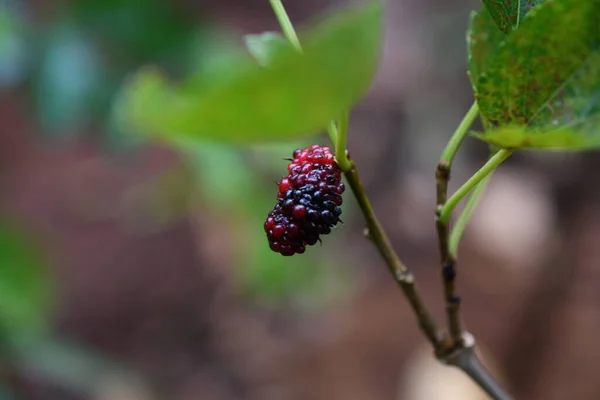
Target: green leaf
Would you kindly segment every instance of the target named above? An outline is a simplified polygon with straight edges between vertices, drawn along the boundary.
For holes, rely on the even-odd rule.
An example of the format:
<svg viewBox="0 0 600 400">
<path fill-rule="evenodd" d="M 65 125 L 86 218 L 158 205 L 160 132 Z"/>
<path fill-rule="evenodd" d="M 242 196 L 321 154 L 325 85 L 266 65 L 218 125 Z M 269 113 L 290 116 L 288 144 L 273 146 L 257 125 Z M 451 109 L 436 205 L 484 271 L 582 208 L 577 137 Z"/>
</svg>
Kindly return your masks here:
<svg viewBox="0 0 600 400">
<path fill-rule="evenodd" d="M 488 66 L 487 73 L 478 77 L 476 96 L 482 115 L 493 127 L 516 126 L 528 126 L 527 134 L 535 138 L 515 147 L 515 128 L 486 133 L 477 137 L 505 148 L 533 147 L 544 148 L 562 148 L 566 146 L 575 149 L 599 147 L 600 125 L 596 123 L 600 114 L 600 0 L 549 0 L 532 11 L 518 30 L 509 35 Z M 575 139 L 566 139 L 563 135 L 576 135 Z"/>
<path fill-rule="evenodd" d="M 502 32 L 507 33 L 518 28 L 526 14 L 536 6 L 546 0 L 483 0 L 484 5 L 488 10 L 497 26 Z"/>
<path fill-rule="evenodd" d="M 147 131 L 162 139 L 178 136 L 204 137 L 226 142 L 246 143 L 299 137 L 316 133 L 324 128 L 328 122 L 353 105 L 367 90 L 377 67 L 381 37 L 382 9 L 380 2 L 371 1 L 361 6 L 336 14 L 315 25 L 301 37 L 304 53 L 299 53 L 287 45 L 274 50 L 269 68 L 263 68 L 250 58 L 242 55 L 230 56 L 229 68 L 212 69 L 199 76 L 193 76 L 179 84 L 171 83 L 155 69 L 141 69 L 124 87 L 124 128 L 136 131 Z"/>
<path fill-rule="evenodd" d="M 469 77 L 474 88 L 475 88 L 479 77 L 487 71 L 487 67 L 493 56 L 500 47 L 507 36 L 497 28 L 490 14 L 484 6 L 480 12 L 471 12 L 470 25 L 467 36 L 469 67 Z"/>
<path fill-rule="evenodd" d="M 27 236 L 14 226 L 2 221 L 0 225 L 0 336 L 5 335 L 11 337 L 38 332 L 44 328 L 45 322 L 45 316 L 49 306 L 50 292 L 48 280 L 42 269 L 42 261 L 39 255 L 39 249 L 30 243 Z"/>
<path fill-rule="evenodd" d="M 244 39 L 247 49 L 251 53 L 261 66 L 268 66 L 273 60 L 274 56 L 276 56 L 279 48 L 291 46 L 289 43 L 281 34 L 273 32 L 266 32 L 259 34 L 254 34 L 246 35 Z"/>
</svg>

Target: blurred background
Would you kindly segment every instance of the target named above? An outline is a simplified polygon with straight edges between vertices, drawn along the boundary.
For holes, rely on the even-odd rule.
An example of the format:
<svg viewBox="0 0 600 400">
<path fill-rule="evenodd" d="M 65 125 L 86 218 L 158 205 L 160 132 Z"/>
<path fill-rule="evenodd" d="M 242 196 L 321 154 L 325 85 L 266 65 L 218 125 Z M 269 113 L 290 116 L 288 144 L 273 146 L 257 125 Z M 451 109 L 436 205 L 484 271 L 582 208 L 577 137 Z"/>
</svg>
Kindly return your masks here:
<svg viewBox="0 0 600 400">
<path fill-rule="evenodd" d="M 305 254 L 286 259 L 269 251 L 261 224 L 276 200 L 275 182 L 285 173 L 285 156 L 312 141 L 238 148 L 199 142 L 184 158 L 176 151 L 118 133 L 113 120 L 116 91 L 128 75 L 144 64 L 158 64 L 177 77 L 206 62 L 227 43 L 242 46 L 244 34 L 279 29 L 267 0 L 103 0 L 41 1 L 0 0 L 0 400 L 27 399 L 159 400 L 328 399 L 482 400 L 487 398 L 458 371 L 437 365 L 408 307 L 370 243 L 362 237 L 363 221 L 351 196 L 346 195 L 343 226 Z M 466 328 L 476 336 L 484 359 L 518 399 L 599 399 L 600 383 L 597 378 L 600 323 L 600 209 L 598 179 L 599 155 L 519 152 L 497 171 L 467 230 L 461 249 L 458 271 Z M 413 270 L 426 298 L 442 321 L 443 312 L 433 211 L 435 200 L 434 167 L 447 140 L 473 100 L 466 72 L 466 32 L 470 10 L 479 9 L 479 1 L 400 0 L 388 3 L 381 68 L 369 93 L 351 114 L 349 146 L 375 208 L 403 259 Z M 460 152 L 453 171 L 452 189 L 464 181 L 487 159 L 487 146 L 470 139 Z M 332 0 L 288 0 L 285 4 L 294 22 L 300 24 L 337 3 Z"/>
</svg>

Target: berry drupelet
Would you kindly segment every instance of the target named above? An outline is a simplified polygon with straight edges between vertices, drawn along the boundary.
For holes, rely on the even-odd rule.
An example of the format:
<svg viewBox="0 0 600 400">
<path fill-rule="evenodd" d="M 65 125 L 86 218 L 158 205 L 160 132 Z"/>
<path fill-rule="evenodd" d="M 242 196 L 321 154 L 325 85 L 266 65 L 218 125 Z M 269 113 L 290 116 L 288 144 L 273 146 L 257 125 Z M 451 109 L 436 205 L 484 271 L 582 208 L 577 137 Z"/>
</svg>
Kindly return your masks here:
<svg viewBox="0 0 600 400">
<path fill-rule="evenodd" d="M 316 145 L 303 149 L 298 149 L 293 152 L 293 158 L 288 167 L 288 175 L 279 181 L 278 202 L 268 216 L 264 226 L 271 249 L 285 256 L 303 253 L 307 245 L 313 245 L 320 241 L 320 235 L 330 234 L 332 228 L 340 221 L 342 197 L 345 188 L 341 180 L 341 172 L 329 147 Z"/>
</svg>

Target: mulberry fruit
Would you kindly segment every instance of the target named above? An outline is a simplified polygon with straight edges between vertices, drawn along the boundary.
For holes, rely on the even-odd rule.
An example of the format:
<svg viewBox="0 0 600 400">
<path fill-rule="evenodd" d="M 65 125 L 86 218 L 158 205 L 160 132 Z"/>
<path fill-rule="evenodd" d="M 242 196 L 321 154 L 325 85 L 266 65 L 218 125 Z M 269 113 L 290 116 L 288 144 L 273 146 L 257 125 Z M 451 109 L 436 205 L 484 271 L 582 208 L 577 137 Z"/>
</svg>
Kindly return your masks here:
<svg viewBox="0 0 600 400">
<path fill-rule="evenodd" d="M 303 149 L 298 149 L 293 152 L 293 158 L 288 167 L 288 175 L 279 181 L 278 202 L 268 216 L 265 222 L 264 227 L 271 249 L 285 256 L 304 253 L 306 247 L 317 243 L 322 235 L 330 234 L 332 228 L 340 221 L 342 197 L 345 188 L 341 180 L 341 170 L 335 162 L 334 157 L 329 147 L 316 145 Z"/>
</svg>

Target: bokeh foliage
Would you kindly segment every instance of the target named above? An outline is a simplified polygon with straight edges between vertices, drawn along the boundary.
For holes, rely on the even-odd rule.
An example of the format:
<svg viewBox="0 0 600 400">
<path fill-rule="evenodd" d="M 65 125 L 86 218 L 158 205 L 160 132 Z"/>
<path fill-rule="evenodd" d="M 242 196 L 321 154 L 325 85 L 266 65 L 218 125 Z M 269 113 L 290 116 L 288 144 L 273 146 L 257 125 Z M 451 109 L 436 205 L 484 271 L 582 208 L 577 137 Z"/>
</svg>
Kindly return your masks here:
<svg viewBox="0 0 600 400">
<path fill-rule="evenodd" d="M 154 68 L 146 68 L 134 75 L 124 89 L 123 109 L 124 129 L 144 132 L 168 141 L 177 136 L 189 136 L 197 138 L 209 138 L 219 142 L 242 143 L 281 140 L 315 134 L 359 100 L 369 86 L 378 62 L 382 11 L 379 2 L 369 2 L 358 7 L 336 13 L 306 29 L 301 38 L 304 50 L 300 53 L 285 41 L 275 40 L 269 42 L 269 65 L 265 68 L 243 52 L 227 54 L 229 58 L 221 67 L 202 71 L 189 77 L 178 83 L 172 82 Z"/>
</svg>

